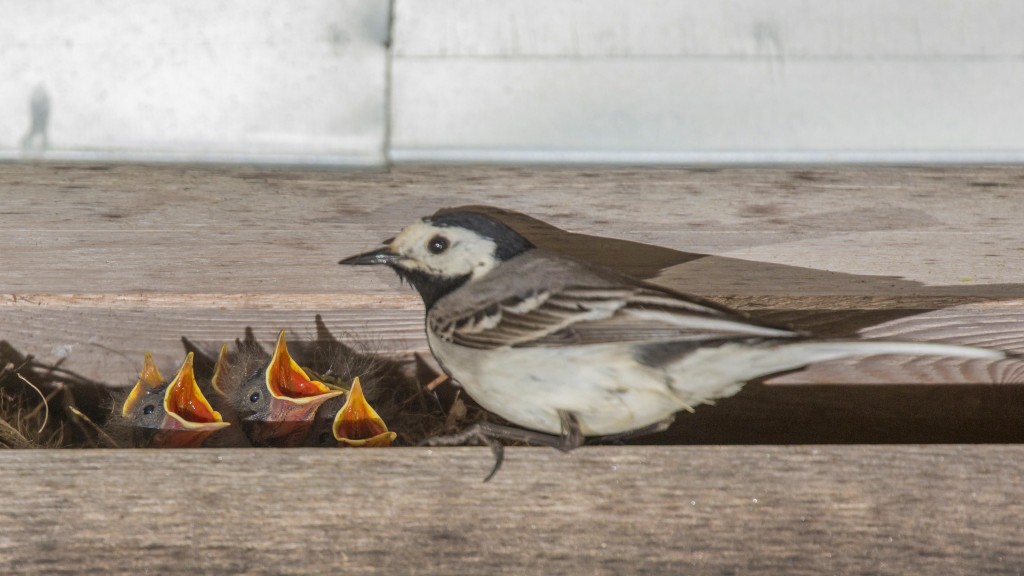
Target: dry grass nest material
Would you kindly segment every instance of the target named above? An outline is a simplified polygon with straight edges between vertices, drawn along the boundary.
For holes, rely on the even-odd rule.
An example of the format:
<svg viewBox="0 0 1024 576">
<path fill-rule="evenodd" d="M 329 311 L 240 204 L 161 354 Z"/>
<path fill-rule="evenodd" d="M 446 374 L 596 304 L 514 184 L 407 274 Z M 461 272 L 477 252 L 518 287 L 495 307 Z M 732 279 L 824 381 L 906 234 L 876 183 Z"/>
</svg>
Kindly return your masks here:
<svg viewBox="0 0 1024 576">
<path fill-rule="evenodd" d="M 93 381 L 63 367 L 61 363 L 47 364 L 17 350 L 6 341 L 0 341 L 0 448 L 90 448 L 129 447 L 124 437 L 111 432 L 111 423 L 116 421 L 131 384 Z M 295 360 L 318 375 L 344 380 L 360 375 L 368 398 L 390 429 L 398 433 L 398 445 L 414 445 L 432 436 L 449 433 L 488 418 L 484 411 L 450 385 L 432 386 L 439 375 L 423 358 L 397 358 L 374 349 L 373 342 L 348 335 L 343 343 L 331 336 L 318 316 L 316 341 L 296 341 L 293 350 Z M 220 344 L 204 345 L 182 337 L 185 351 L 196 354 L 196 372 L 212 371 Z M 253 351 L 264 348 L 247 328 L 245 337 L 235 341 L 236 354 L 252 357 Z"/>
</svg>

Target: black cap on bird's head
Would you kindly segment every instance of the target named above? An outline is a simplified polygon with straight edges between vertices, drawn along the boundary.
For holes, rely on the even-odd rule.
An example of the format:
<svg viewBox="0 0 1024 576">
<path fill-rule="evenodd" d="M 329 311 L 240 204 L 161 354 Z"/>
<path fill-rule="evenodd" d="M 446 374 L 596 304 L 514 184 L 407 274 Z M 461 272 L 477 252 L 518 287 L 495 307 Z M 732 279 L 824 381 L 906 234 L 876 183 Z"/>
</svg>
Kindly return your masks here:
<svg viewBox="0 0 1024 576">
<path fill-rule="evenodd" d="M 499 261 L 506 261 L 534 247 L 535 246 L 517 232 L 499 220 L 484 214 L 476 212 L 446 212 L 442 211 L 422 221 L 444 228 L 462 228 L 473 232 L 494 242 L 496 246 L 495 255 Z"/>
<path fill-rule="evenodd" d="M 385 242 L 385 247 L 343 259 L 339 263 L 345 265 L 388 265 L 404 280 L 409 282 L 420 294 L 428 309 L 439 299 L 462 285 L 482 278 L 500 263 L 511 259 L 533 248 L 533 244 L 503 223 L 481 212 L 441 212 L 407 227 L 395 237 Z"/>
</svg>

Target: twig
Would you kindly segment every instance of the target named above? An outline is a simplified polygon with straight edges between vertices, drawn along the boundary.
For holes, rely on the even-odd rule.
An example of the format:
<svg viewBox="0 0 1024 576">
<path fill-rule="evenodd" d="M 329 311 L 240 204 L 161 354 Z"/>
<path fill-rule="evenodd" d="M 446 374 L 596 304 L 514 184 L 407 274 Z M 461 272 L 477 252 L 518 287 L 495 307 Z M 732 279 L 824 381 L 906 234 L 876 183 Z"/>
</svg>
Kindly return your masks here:
<svg viewBox="0 0 1024 576">
<path fill-rule="evenodd" d="M 31 447 L 32 443 L 22 435 L 20 431 L 2 418 L 0 418 L 0 439 L 4 440 L 12 447 L 17 447 L 22 448 Z"/>
<path fill-rule="evenodd" d="M 466 417 L 467 411 L 465 404 L 461 399 L 461 390 L 458 390 L 446 417 L 445 426 L 444 430 L 449 430 L 454 429 L 459 421 Z"/>
<path fill-rule="evenodd" d="M 17 374 L 18 378 L 22 380 L 27 385 L 37 392 L 43 402 L 44 408 L 44 414 L 43 421 L 39 429 L 36 433 L 38 435 L 42 434 L 48 422 L 49 411 L 49 407 L 47 398 L 38 387 L 33 384 L 21 374 Z M 34 414 L 35 410 L 31 412 Z"/>
<path fill-rule="evenodd" d="M 441 374 L 425 386 L 425 389 L 432 392 L 439 386 L 448 380 L 449 378 L 447 374 Z"/>
<path fill-rule="evenodd" d="M 56 382 L 56 388 L 45 397 L 46 402 L 37 405 L 22 418 L 27 419 L 34 418 L 39 411 L 44 407 L 48 408 L 48 401 L 52 401 L 55 396 L 63 391 L 64 384 L 60 382 Z"/>
<path fill-rule="evenodd" d="M 121 446 L 116 441 L 100 427 L 96 424 L 86 415 L 73 406 L 69 405 L 65 407 L 74 415 L 86 423 L 90 425 L 97 434 L 97 437 L 102 437 L 111 447 L 118 448 Z"/>
<path fill-rule="evenodd" d="M 66 381 L 68 379 L 77 384 L 87 384 L 98 385 L 99 383 L 70 370 L 60 367 L 63 360 L 62 358 L 57 364 L 49 365 L 32 361 L 32 368 L 46 369 L 46 376 L 49 377 L 56 375 L 62 375 L 61 380 Z"/>
</svg>

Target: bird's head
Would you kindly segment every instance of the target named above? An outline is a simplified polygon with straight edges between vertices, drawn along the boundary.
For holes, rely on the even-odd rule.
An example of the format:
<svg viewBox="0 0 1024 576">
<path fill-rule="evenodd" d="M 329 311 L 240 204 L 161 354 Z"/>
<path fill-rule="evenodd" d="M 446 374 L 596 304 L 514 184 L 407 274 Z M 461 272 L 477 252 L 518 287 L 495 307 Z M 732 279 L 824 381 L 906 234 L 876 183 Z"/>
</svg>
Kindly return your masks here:
<svg viewBox="0 0 1024 576">
<path fill-rule="evenodd" d="M 284 332 L 282 330 L 270 362 L 250 376 L 236 391 L 236 407 L 251 440 L 258 445 L 292 445 L 303 440 L 311 425 L 317 409 L 325 402 L 344 393 L 319 381 L 310 379 L 304 370 L 293 360 L 288 351 Z"/>
<path fill-rule="evenodd" d="M 189 353 L 175 377 L 165 384 L 150 355 L 146 355 L 144 366 L 139 379 L 122 406 L 122 415 L 133 429 L 133 444 L 144 447 L 193 447 L 201 445 L 211 434 L 229 425 L 218 412 L 213 409 L 199 388 L 193 370 L 193 354 Z"/>
<path fill-rule="evenodd" d="M 503 223 L 483 214 L 472 212 L 448 212 L 436 214 L 406 227 L 395 237 L 384 242 L 385 247 L 343 259 L 339 263 L 345 265 L 387 265 L 419 292 L 427 308 L 439 299 L 464 284 L 482 279 L 502 262 L 518 256 L 534 247 L 529 241 Z"/>
</svg>

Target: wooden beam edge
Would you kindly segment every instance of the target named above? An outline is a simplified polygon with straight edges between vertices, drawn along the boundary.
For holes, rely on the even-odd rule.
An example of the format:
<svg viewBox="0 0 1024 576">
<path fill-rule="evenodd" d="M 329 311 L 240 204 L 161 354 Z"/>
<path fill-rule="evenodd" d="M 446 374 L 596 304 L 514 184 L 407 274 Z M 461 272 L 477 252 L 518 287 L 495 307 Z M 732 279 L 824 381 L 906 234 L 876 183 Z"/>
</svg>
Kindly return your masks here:
<svg viewBox="0 0 1024 576">
<path fill-rule="evenodd" d="M 1024 445 L 934 446 L 812 446 L 592 447 L 565 454 L 543 448 L 510 448 L 504 469 L 488 484 L 481 481 L 493 461 L 485 448 L 346 450 L 85 450 L 0 452 L 0 475 L 6 486 L 0 495 L 0 566 L 4 573 L 80 573 L 98 571 L 125 573 L 320 573 L 337 570 L 346 573 L 678 573 L 685 568 L 714 573 L 1002 573 L 1023 565 Z"/>
<path fill-rule="evenodd" d="M 359 310 L 364 309 L 422 310 L 421 300 L 416 294 L 399 292 L 361 293 L 339 291 L 327 293 L 31 293 L 0 293 L 0 308 L 56 307 L 61 308 L 186 308 L 200 310 L 209 309 L 298 310 L 333 309 Z M 796 296 L 760 295 L 704 294 L 703 296 L 738 309 L 765 309 L 810 310 L 826 308 L 840 310 L 879 310 L 896 308 L 930 310 L 955 306 L 1012 307 L 1024 306 L 1024 299 L 1007 299 L 971 296 L 887 296 L 831 295 Z"/>
</svg>

